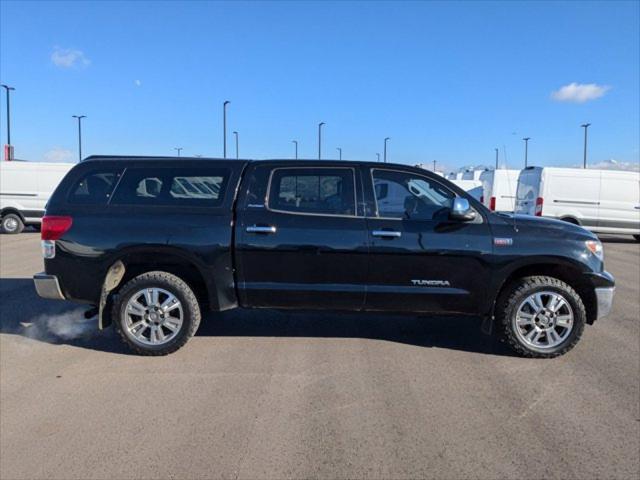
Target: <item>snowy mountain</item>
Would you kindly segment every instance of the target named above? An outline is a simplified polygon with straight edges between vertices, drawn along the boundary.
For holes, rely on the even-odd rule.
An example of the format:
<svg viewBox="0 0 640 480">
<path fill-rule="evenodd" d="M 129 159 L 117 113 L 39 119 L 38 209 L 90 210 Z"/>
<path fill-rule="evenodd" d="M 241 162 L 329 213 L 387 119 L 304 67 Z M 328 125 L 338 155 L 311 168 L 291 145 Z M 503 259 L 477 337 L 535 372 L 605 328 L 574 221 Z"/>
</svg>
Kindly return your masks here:
<svg viewBox="0 0 640 480">
<path fill-rule="evenodd" d="M 621 170 L 630 171 L 640 171 L 640 162 L 633 163 L 631 162 L 620 162 L 613 159 L 603 161 L 593 164 L 588 164 L 588 168 L 593 169 Z M 577 168 L 581 168 L 581 165 L 576 165 Z"/>
</svg>

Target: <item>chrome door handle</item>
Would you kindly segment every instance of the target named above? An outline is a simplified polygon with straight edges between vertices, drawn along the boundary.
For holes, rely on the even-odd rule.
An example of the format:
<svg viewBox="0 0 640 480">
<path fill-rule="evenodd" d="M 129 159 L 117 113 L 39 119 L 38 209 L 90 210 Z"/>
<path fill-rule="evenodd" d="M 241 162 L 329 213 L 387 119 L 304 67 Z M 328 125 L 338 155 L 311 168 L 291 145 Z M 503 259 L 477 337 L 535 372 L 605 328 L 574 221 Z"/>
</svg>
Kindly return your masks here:
<svg viewBox="0 0 640 480">
<path fill-rule="evenodd" d="M 371 232 L 373 236 L 377 237 L 390 238 L 397 238 L 401 237 L 402 233 L 398 231 L 380 230 L 375 230 Z"/>
<path fill-rule="evenodd" d="M 277 230 L 275 226 L 260 226 L 254 225 L 246 228 L 247 233 L 258 233 L 271 234 L 276 233 L 276 229 Z"/>
</svg>

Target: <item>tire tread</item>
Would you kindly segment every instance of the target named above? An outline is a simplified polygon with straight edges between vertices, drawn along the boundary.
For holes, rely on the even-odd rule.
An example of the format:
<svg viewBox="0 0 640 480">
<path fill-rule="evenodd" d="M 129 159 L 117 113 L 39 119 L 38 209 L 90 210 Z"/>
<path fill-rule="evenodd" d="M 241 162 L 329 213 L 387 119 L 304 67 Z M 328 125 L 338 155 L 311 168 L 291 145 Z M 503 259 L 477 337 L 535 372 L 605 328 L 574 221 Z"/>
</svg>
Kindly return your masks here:
<svg viewBox="0 0 640 480">
<path fill-rule="evenodd" d="M 123 342 L 136 353 L 140 355 L 151 356 L 163 356 L 175 352 L 187 343 L 190 338 L 194 336 L 199 326 L 201 319 L 201 314 L 198 301 L 193 291 L 187 283 L 179 277 L 173 274 L 162 271 L 150 271 L 135 277 L 128 282 L 113 296 L 112 309 L 112 318 L 115 329 Z M 187 322 L 188 326 L 187 330 L 178 336 L 176 341 L 160 348 L 148 349 L 140 346 L 130 341 L 126 335 L 122 327 L 120 316 L 121 303 L 124 297 L 131 291 L 143 288 L 148 281 L 163 283 L 167 283 L 179 291 L 186 298 L 188 309 L 192 315 L 191 321 Z"/>
<path fill-rule="evenodd" d="M 519 278 L 506 287 L 499 300 L 496 318 L 499 326 L 502 339 L 510 348 L 523 357 L 534 358 L 553 358 L 563 355 L 576 346 L 582 335 L 586 321 L 586 309 L 579 294 L 568 284 L 554 277 L 544 276 L 530 276 Z M 562 290 L 569 295 L 578 307 L 578 311 L 574 313 L 574 325 L 571 340 L 560 349 L 550 352 L 540 352 L 531 350 L 521 344 L 511 326 L 511 312 L 517 307 L 516 302 L 523 294 L 537 288 L 546 288 L 550 287 Z"/>
</svg>

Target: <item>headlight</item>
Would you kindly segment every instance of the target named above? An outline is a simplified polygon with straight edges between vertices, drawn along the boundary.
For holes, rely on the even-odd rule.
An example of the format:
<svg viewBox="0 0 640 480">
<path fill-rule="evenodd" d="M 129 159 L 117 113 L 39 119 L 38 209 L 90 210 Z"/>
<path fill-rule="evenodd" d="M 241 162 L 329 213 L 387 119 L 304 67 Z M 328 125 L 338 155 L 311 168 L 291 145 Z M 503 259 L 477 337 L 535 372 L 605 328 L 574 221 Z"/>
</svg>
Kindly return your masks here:
<svg viewBox="0 0 640 480">
<path fill-rule="evenodd" d="M 602 261 L 603 261 L 604 257 L 604 254 L 603 247 L 600 241 L 594 240 L 590 240 L 585 242 L 585 244 L 588 250 L 595 256 Z"/>
</svg>

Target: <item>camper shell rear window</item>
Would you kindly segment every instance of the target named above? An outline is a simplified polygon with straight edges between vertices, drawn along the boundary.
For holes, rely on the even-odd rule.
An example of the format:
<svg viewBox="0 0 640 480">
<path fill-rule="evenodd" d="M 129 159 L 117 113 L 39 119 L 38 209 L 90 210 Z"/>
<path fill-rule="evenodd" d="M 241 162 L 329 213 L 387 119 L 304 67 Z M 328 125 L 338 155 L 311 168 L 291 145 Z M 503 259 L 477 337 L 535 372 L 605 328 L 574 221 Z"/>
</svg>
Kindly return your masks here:
<svg viewBox="0 0 640 480">
<path fill-rule="evenodd" d="M 69 203 L 83 205 L 106 205 L 110 199 L 114 189 L 118 182 L 122 173 L 122 168 L 111 169 L 110 168 L 91 170 L 77 180 L 71 189 L 68 199 Z"/>
</svg>

